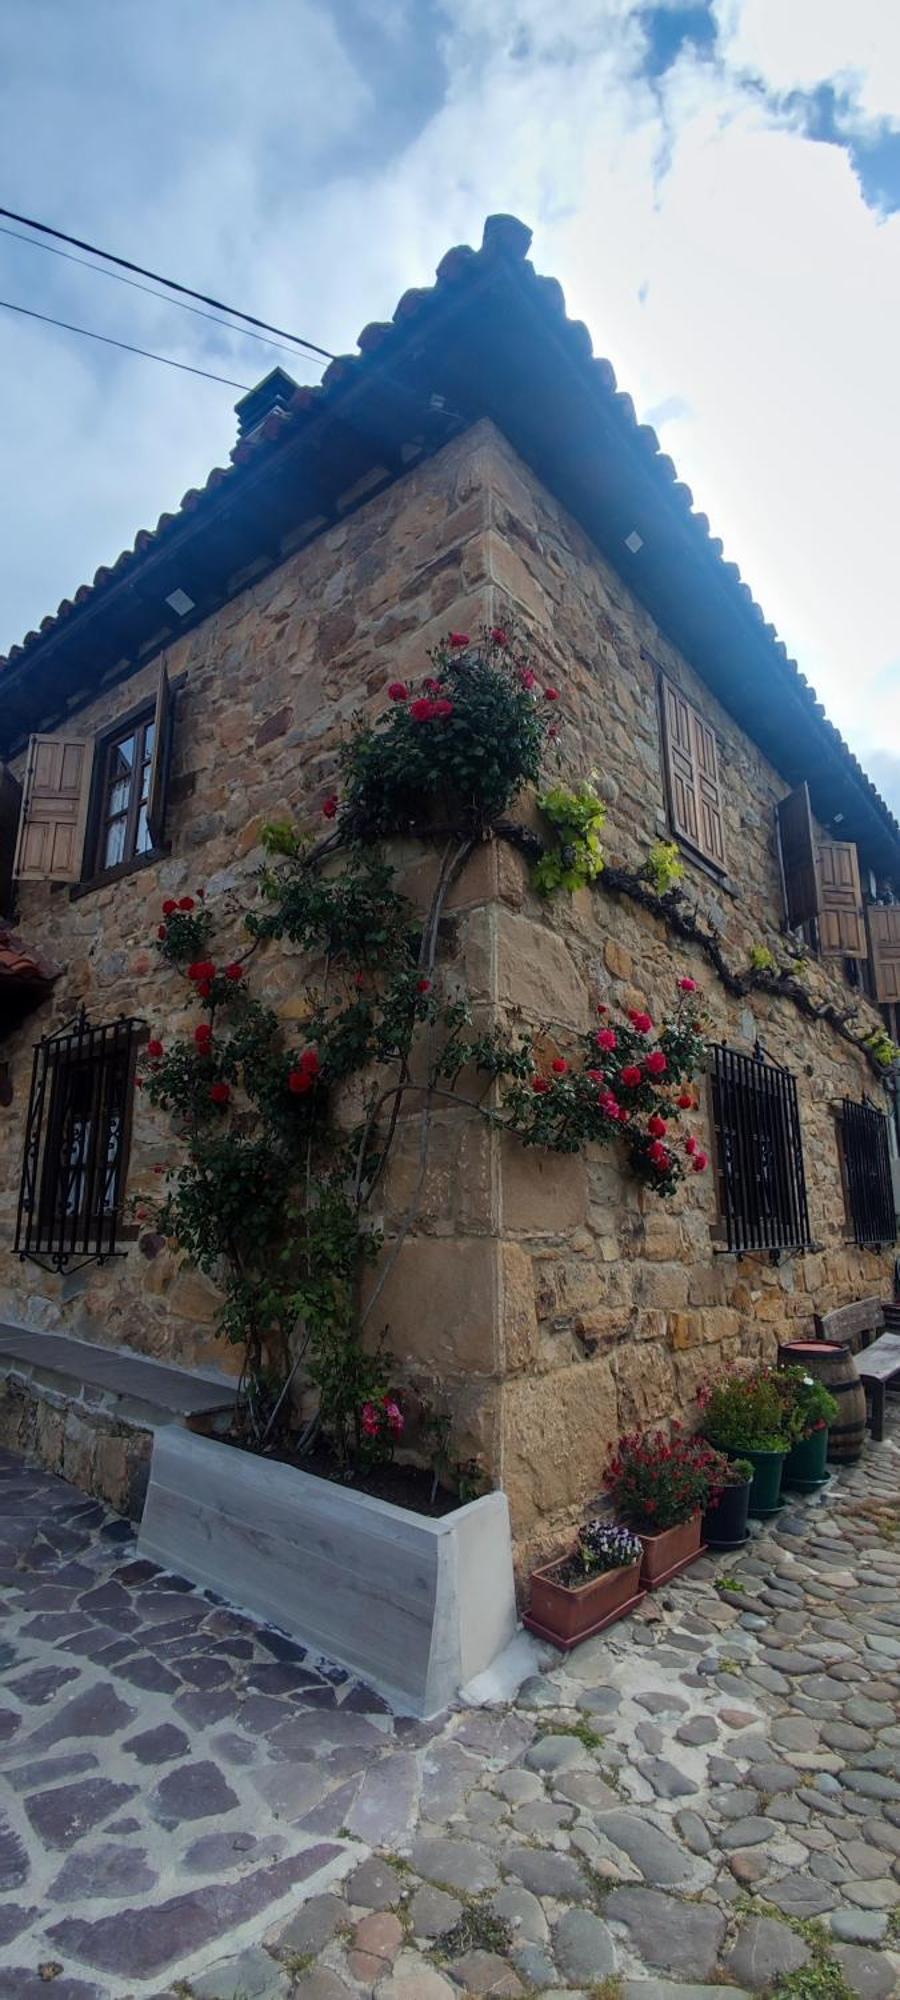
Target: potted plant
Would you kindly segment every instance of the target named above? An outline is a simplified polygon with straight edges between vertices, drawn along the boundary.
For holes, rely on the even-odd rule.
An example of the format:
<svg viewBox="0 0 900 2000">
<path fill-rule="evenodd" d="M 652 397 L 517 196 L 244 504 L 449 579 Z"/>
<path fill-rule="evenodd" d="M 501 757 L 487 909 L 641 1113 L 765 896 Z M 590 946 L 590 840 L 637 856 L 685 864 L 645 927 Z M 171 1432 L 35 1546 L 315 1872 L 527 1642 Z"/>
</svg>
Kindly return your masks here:
<svg viewBox="0 0 900 2000">
<path fill-rule="evenodd" d="M 524 1621 L 531 1630 L 565 1650 L 617 1620 L 642 1599 L 639 1581 L 643 1550 L 640 1538 L 628 1529 L 594 1519 L 581 1528 L 575 1549 L 567 1556 L 535 1571 L 531 1579 L 530 1609 Z"/>
<path fill-rule="evenodd" d="M 704 1437 L 718 1450 L 730 1457 L 749 1461 L 754 1469 L 749 1501 L 749 1513 L 757 1518 L 767 1518 L 777 1513 L 783 1504 L 780 1497 L 784 1461 L 792 1439 L 787 1403 L 778 1382 L 779 1371 L 762 1362 L 743 1375 L 729 1375 L 702 1387 L 698 1393 Z"/>
<path fill-rule="evenodd" d="M 810 1375 L 801 1365 L 781 1364 L 778 1374 L 786 1404 L 792 1442 L 783 1468 L 783 1484 L 801 1492 L 812 1492 L 828 1482 L 827 1459 L 829 1427 L 838 1415 L 838 1402 L 822 1382 Z"/>
<path fill-rule="evenodd" d="M 617 1511 L 639 1536 L 643 1545 L 642 1586 L 655 1589 L 693 1562 L 701 1552 L 701 1517 L 716 1487 L 717 1456 L 702 1438 L 687 1436 L 676 1423 L 668 1436 L 659 1431 L 644 1438 L 637 1434 L 622 1437 L 604 1476 L 604 1486 L 611 1496 Z"/>
<path fill-rule="evenodd" d="M 754 1473 L 753 1465 L 746 1459 L 729 1459 L 719 1454 L 722 1460 L 719 1491 L 704 1515 L 702 1531 L 703 1540 L 710 1549 L 716 1551 L 734 1550 L 747 1540 L 749 1531 L 747 1525 L 751 1487 Z"/>
</svg>

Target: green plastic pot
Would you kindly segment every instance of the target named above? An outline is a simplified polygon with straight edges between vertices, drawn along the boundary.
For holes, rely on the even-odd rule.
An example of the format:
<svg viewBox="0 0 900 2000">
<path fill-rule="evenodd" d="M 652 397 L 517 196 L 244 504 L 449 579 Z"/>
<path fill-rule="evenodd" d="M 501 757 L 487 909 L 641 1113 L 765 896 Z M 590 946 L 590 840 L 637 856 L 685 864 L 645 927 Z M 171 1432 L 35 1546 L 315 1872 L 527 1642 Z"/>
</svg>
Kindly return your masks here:
<svg viewBox="0 0 900 2000">
<path fill-rule="evenodd" d="M 753 1517 L 765 1519 L 779 1512 L 782 1503 L 780 1499 L 783 1471 L 786 1455 L 785 1451 L 757 1451 L 742 1447 L 739 1453 L 731 1454 L 745 1459 L 753 1465 L 754 1475 L 750 1490 L 749 1512 Z"/>
<path fill-rule="evenodd" d="M 793 1445 L 784 1463 L 783 1484 L 799 1492 L 810 1492 L 816 1490 L 828 1481 L 827 1456 L 829 1434 L 827 1426 L 823 1426 Z"/>
</svg>

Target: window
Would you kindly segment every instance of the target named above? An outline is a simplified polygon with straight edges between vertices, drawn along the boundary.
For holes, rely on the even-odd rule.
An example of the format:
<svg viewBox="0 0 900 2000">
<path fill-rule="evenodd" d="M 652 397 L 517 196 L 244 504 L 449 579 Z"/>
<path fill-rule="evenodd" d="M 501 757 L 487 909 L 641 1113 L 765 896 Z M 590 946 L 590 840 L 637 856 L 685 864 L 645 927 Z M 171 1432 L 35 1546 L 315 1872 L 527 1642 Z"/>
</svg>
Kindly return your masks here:
<svg viewBox="0 0 900 2000">
<path fill-rule="evenodd" d="M 74 883 L 132 867 L 163 846 L 173 706 L 170 685 L 163 665 L 154 699 L 119 720 L 115 727 L 94 740 L 57 734 L 32 736 L 19 821 L 14 870 L 17 879 Z"/>
<path fill-rule="evenodd" d="M 819 838 L 813 824 L 808 788 L 805 782 L 777 805 L 777 822 L 787 927 L 807 929 L 808 941 L 826 955 L 836 955 L 859 961 L 868 958 L 868 942 L 856 844 Z"/>
<path fill-rule="evenodd" d="M 35 1047 L 15 1245 L 20 1256 L 48 1262 L 56 1270 L 114 1255 L 127 1165 L 136 1048 L 140 1023 L 122 1019 L 108 1026 L 91 1027 L 83 1009 L 75 1021 Z"/>
<path fill-rule="evenodd" d="M 720 872 L 725 872 L 726 864 L 723 829 L 722 802 L 715 733 L 674 684 L 661 675 L 660 696 L 670 818 L 675 835 Z"/>
<path fill-rule="evenodd" d="M 862 1247 L 882 1247 L 896 1241 L 896 1223 L 887 1117 L 865 1098 L 860 1103 L 846 1098 L 840 1106 L 840 1134 L 846 1207 L 855 1242 Z"/>
<path fill-rule="evenodd" d="M 148 852 L 153 845 L 147 820 L 155 738 L 155 710 L 151 707 L 127 729 L 108 739 L 100 749 L 101 763 L 98 791 L 98 808 L 92 873 L 100 873 L 128 862 Z"/>
<path fill-rule="evenodd" d="M 728 1249 L 738 1252 L 798 1249 L 810 1246 L 810 1230 L 795 1077 L 767 1058 L 758 1045 L 752 1057 L 718 1044 L 714 1049 L 712 1093 L 720 1205 Z"/>
</svg>

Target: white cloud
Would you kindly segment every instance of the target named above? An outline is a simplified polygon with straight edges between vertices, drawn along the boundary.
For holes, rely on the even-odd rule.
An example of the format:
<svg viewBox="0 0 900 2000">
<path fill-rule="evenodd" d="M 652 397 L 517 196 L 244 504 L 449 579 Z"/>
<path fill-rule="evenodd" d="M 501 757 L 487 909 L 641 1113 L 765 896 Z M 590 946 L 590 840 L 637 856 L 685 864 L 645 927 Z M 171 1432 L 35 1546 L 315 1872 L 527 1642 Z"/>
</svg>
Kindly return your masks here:
<svg viewBox="0 0 900 2000">
<path fill-rule="evenodd" d="M 642 413 L 656 409 L 663 441 L 760 600 L 861 756 L 873 744 L 900 755 L 900 703 L 887 675 L 899 658 L 892 590 L 900 528 L 896 474 L 900 429 L 893 346 L 900 315 L 900 216 L 881 222 L 864 205 L 845 153 L 777 129 L 739 71 L 758 68 L 774 92 L 852 73 L 869 112 L 900 108 L 900 28 L 880 0 L 858 0 L 852 14 L 835 0 L 719 0 L 722 38 L 716 63 L 685 53 L 656 87 L 640 73 L 644 34 L 630 0 L 574 0 L 554 12 L 541 0 L 457 0 L 447 14 L 397 0 L 386 18 L 367 0 L 327 9 L 311 0 L 257 0 L 220 0 L 215 10 L 118 4 L 73 12 L 25 0 L 6 19 L 8 85 L 0 100 L 16 202 L 342 350 L 367 319 L 388 316 L 405 286 L 430 281 L 435 262 L 453 241 L 478 241 L 485 212 L 510 208 L 535 225 L 535 264 L 557 276 Z M 2 555 L 5 640 L 16 638 L 228 452 L 235 392 L 78 346 L 71 337 L 9 325 L 0 317 L 0 365 L 17 386 L 8 434 Z M 252 382 L 279 356 L 0 238 L 7 295 L 112 331 Z"/>
</svg>

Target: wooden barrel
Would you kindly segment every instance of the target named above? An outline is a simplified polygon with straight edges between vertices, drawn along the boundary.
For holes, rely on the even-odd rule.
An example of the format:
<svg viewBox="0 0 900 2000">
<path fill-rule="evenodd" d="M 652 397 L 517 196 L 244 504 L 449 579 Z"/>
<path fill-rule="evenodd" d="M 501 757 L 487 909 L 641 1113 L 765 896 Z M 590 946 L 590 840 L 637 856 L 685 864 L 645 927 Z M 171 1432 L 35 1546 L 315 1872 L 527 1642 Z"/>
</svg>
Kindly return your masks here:
<svg viewBox="0 0 900 2000">
<path fill-rule="evenodd" d="M 828 1459 L 840 1465 L 854 1462 L 860 1457 L 866 1431 L 866 1399 L 853 1354 L 842 1343 L 798 1340 L 779 1345 L 779 1361 L 785 1365 L 800 1365 L 827 1388 L 838 1402 L 838 1415 L 829 1429 Z"/>
</svg>

